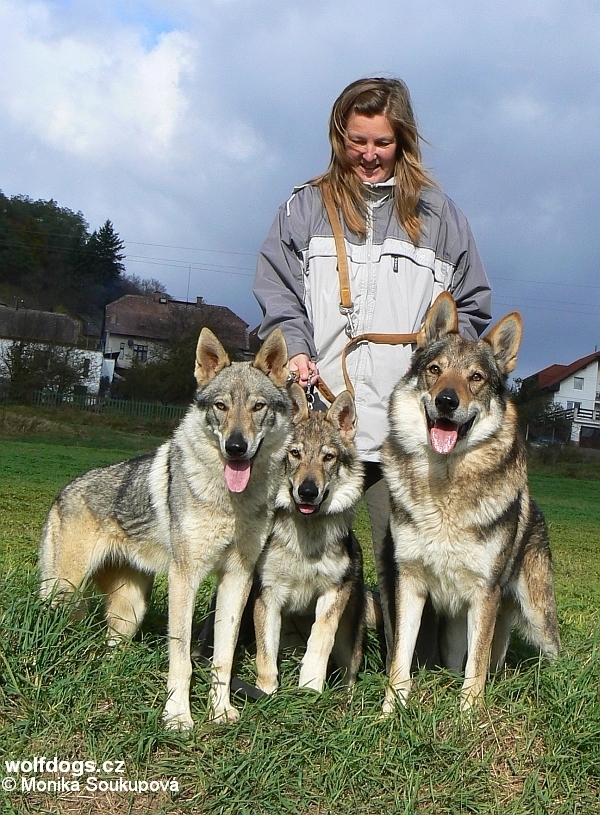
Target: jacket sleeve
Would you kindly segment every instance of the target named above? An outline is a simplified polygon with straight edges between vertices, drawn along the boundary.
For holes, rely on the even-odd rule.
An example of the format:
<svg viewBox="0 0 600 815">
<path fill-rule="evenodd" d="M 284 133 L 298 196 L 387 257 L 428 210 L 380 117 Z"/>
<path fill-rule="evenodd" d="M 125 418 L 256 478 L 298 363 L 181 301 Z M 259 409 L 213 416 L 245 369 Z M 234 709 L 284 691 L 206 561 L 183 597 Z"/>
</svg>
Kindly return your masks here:
<svg viewBox="0 0 600 815">
<path fill-rule="evenodd" d="M 259 331 L 259 338 L 263 341 L 274 328 L 279 327 L 284 333 L 290 357 L 303 352 L 311 358 L 316 359 L 313 329 L 308 317 L 304 303 L 303 262 L 302 250 L 308 238 L 300 235 L 305 231 L 299 221 L 302 215 L 301 208 L 289 208 L 297 202 L 293 198 L 290 204 L 281 207 L 259 252 L 253 290 L 264 316 Z"/>
<path fill-rule="evenodd" d="M 449 249 L 450 261 L 455 268 L 449 290 L 456 302 L 459 316 L 459 330 L 462 335 L 470 339 L 478 339 L 491 320 L 491 288 L 470 227 L 465 217 L 452 202 L 448 200 L 448 215 L 450 222 L 447 234 L 451 239 Z"/>
</svg>

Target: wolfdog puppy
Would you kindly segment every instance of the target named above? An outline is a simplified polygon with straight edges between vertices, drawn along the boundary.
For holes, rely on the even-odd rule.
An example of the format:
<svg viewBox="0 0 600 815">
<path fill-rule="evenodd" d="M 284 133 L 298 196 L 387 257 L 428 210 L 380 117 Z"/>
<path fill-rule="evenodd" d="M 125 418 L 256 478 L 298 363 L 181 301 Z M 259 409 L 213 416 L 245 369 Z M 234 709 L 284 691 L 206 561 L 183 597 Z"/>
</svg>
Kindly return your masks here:
<svg viewBox="0 0 600 815">
<path fill-rule="evenodd" d="M 267 693 L 273 693 L 278 685 L 277 662 L 282 616 L 314 614 L 314 618 L 300 672 L 299 685 L 321 692 L 326 676 L 328 661 L 331 653 L 348 686 L 353 684 L 360 666 L 366 609 L 360 546 L 352 533 L 353 512 L 362 492 L 363 470 L 353 443 L 356 427 L 355 407 L 351 396 L 346 390 L 337 397 L 327 412 L 309 411 L 303 388 L 295 384 L 290 389 L 293 406 L 293 434 L 287 453 L 284 478 L 277 494 L 273 529 L 257 565 L 257 594 L 254 607 L 254 623 L 257 647 L 257 687 Z"/>
<path fill-rule="evenodd" d="M 186 729 L 193 727 L 189 698 L 191 672 L 190 645 L 194 601 L 200 582 L 212 571 L 218 575 L 215 639 L 210 696 L 211 718 L 216 721 L 234 720 L 238 715 L 230 700 L 231 665 L 241 616 L 251 585 L 255 565 L 271 528 L 275 493 L 280 483 L 283 460 L 290 430 L 290 403 L 285 387 L 288 372 L 286 344 L 279 329 L 270 334 L 252 363 L 231 362 L 217 338 L 204 327 L 197 345 L 195 373 L 198 388 L 194 401 L 171 439 L 151 454 L 86 473 L 63 489 L 49 511 L 40 545 L 41 597 L 74 594 L 91 578 L 105 596 L 109 643 L 134 635 L 144 615 L 155 572 L 167 572 L 169 595 L 169 655 L 168 696 L 163 716 L 169 728 Z"/>
<path fill-rule="evenodd" d="M 382 464 L 392 500 L 391 525 L 397 570 L 395 639 L 384 712 L 390 712 L 398 699 L 404 703 L 411 689 L 410 667 L 423 607 L 428 596 L 446 620 L 440 650 L 445 666 L 457 671 L 466 670 L 461 695 L 461 709 L 468 709 L 483 692 L 491 655 L 491 668 L 496 671 L 503 667 L 512 627 L 516 626 L 527 640 L 549 657 L 558 656 L 560 646 L 549 543 L 545 519 L 529 495 L 525 449 L 518 430 L 516 409 L 506 393 L 506 377 L 515 367 L 522 329 L 521 317 L 515 312 L 503 318 L 481 341 L 470 341 L 459 336 L 457 308 L 449 293 L 441 294 L 428 312 L 409 370 L 393 391 L 389 407 L 390 434 L 382 450 Z"/>
</svg>

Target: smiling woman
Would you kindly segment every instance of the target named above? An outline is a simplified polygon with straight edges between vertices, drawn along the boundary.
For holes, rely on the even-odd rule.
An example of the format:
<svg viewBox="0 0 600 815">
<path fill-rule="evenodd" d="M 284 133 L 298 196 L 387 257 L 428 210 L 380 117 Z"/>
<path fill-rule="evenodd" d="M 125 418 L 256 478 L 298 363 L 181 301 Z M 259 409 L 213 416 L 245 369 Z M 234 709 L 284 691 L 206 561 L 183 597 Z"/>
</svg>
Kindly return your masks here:
<svg viewBox="0 0 600 815">
<path fill-rule="evenodd" d="M 372 183 L 387 181 L 393 174 L 396 161 L 396 140 L 394 132 L 386 116 L 380 114 L 370 117 L 361 114 L 353 113 L 348 120 L 346 142 L 346 153 L 353 163 L 354 170 L 361 181 Z"/>
</svg>

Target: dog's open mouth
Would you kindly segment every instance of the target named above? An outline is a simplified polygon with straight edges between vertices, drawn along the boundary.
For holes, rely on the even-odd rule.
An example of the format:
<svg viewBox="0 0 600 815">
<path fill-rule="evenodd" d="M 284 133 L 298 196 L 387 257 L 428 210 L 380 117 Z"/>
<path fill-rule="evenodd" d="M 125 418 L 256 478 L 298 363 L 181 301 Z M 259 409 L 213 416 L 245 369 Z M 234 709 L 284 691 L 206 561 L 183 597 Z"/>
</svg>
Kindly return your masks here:
<svg viewBox="0 0 600 815">
<path fill-rule="evenodd" d="M 252 463 L 252 459 L 228 459 L 225 464 L 224 473 L 226 483 L 229 490 L 235 493 L 240 493 L 244 491 L 248 485 L 251 475 Z"/>
<path fill-rule="evenodd" d="M 313 503 L 298 501 L 295 499 L 293 489 L 291 492 L 291 496 L 298 512 L 306 516 L 318 513 L 321 506 L 327 499 L 329 494 L 329 489 L 326 489 L 319 501 L 317 497 Z"/>
<path fill-rule="evenodd" d="M 435 452 L 439 454 L 446 455 L 450 453 L 454 448 L 459 440 L 465 437 L 473 424 L 475 416 L 461 426 L 448 419 L 428 420 L 429 427 L 430 443 Z"/>
<path fill-rule="evenodd" d="M 296 507 L 299 512 L 304 515 L 309 515 L 317 513 L 319 509 L 319 505 L 309 504 L 304 503 L 302 504 L 296 504 Z"/>
</svg>

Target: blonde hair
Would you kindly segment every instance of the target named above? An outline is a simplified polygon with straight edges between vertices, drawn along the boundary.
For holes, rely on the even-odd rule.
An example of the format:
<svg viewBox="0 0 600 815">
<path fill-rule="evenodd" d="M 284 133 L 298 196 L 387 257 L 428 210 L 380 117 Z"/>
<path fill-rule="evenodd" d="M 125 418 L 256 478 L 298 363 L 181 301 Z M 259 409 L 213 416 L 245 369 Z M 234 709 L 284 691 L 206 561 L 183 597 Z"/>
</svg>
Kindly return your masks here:
<svg viewBox="0 0 600 815">
<path fill-rule="evenodd" d="M 399 79 L 369 78 L 355 81 L 344 90 L 334 104 L 329 123 L 329 137 L 332 149 L 330 163 L 326 172 L 311 182 L 315 184 L 329 183 L 333 199 L 349 229 L 361 237 L 366 235 L 366 206 L 362 183 L 354 171 L 352 163 L 346 152 L 347 125 L 352 113 L 367 116 L 385 115 L 395 135 L 396 143 L 395 184 L 394 193 L 396 216 L 414 244 L 418 245 L 421 229 L 417 208 L 422 186 L 436 186 L 434 181 L 421 164 L 420 139 L 407 85 Z"/>
</svg>

